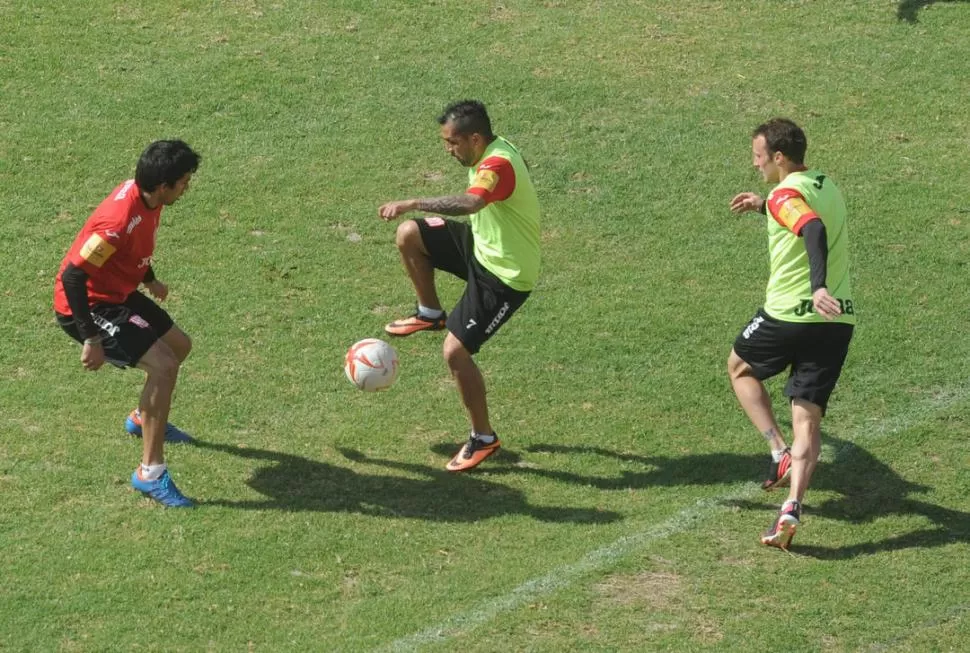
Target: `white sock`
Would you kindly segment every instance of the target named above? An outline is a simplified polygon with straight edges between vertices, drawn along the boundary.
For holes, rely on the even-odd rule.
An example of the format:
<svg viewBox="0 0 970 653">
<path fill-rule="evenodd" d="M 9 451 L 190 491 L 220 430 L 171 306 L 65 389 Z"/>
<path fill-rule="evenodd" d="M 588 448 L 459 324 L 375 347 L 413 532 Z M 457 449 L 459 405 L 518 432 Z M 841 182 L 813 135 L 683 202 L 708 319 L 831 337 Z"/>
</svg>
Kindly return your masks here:
<svg viewBox="0 0 970 653">
<path fill-rule="evenodd" d="M 418 313 L 421 317 L 425 317 L 431 319 L 436 319 L 441 317 L 444 315 L 444 311 L 441 309 L 436 309 L 430 308 L 420 304 L 418 304 Z"/>
<path fill-rule="evenodd" d="M 162 463 L 161 464 L 151 465 L 140 464 L 140 475 L 142 479 L 150 481 L 157 480 L 163 475 L 166 469 L 166 464 Z"/>
<path fill-rule="evenodd" d="M 772 451 L 771 454 L 773 462 L 780 462 L 783 455 L 787 449 L 788 448 L 777 450 Z"/>
<path fill-rule="evenodd" d="M 486 434 L 478 433 L 473 431 L 473 437 L 481 442 L 485 444 L 490 444 L 494 442 L 497 438 L 494 432 L 490 434 Z"/>
</svg>

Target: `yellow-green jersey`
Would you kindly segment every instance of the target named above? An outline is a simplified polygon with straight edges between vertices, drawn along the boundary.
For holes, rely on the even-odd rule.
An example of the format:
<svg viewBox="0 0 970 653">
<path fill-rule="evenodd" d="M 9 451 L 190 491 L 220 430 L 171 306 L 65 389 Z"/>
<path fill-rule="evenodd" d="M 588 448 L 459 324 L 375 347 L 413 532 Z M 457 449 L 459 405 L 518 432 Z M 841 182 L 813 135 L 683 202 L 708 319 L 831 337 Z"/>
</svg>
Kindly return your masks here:
<svg viewBox="0 0 970 653">
<path fill-rule="evenodd" d="M 469 169 L 469 187 L 467 192 L 477 195 L 486 201 L 486 206 L 470 217 L 476 259 L 489 271 L 514 290 L 526 292 L 533 290 L 538 278 L 540 263 L 539 223 L 540 215 L 538 199 L 526 164 L 516 148 L 504 138 L 497 137 L 488 146 L 479 162 Z"/>
<path fill-rule="evenodd" d="M 841 192 L 833 182 L 817 170 L 807 170 L 788 174 L 782 182 L 771 191 L 766 202 L 770 271 L 764 311 L 773 318 L 786 322 L 809 323 L 827 321 L 814 311 L 808 255 L 800 233 L 805 224 L 814 218 L 820 218 L 825 227 L 828 245 L 826 286 L 829 292 L 840 304 L 843 313 L 833 321 L 855 325 L 855 312 L 850 281 L 849 244 L 846 207 Z"/>
</svg>

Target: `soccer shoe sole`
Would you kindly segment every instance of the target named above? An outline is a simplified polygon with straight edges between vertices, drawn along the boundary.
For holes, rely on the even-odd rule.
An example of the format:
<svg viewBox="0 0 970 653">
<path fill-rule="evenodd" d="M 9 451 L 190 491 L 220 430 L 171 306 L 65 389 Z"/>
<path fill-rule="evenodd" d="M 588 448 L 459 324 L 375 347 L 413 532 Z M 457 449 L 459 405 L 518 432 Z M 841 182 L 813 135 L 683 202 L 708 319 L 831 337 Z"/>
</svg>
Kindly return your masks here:
<svg viewBox="0 0 970 653">
<path fill-rule="evenodd" d="M 773 481 L 765 480 L 762 484 L 762 489 L 765 491 L 771 491 L 777 488 L 788 486 L 790 482 L 791 466 L 791 458 L 789 457 L 783 473 L 781 477 Z"/>
<path fill-rule="evenodd" d="M 786 520 L 779 523 L 774 533 L 761 535 L 761 543 L 767 546 L 775 547 L 787 551 L 794 536 L 797 530 L 799 523 L 794 521 Z"/>
<path fill-rule="evenodd" d="M 781 478 L 773 482 L 765 481 L 762 485 L 762 489 L 765 491 L 771 491 L 777 488 L 782 488 L 787 487 L 790 483 L 790 474 L 791 472 L 790 465 Z"/>
</svg>

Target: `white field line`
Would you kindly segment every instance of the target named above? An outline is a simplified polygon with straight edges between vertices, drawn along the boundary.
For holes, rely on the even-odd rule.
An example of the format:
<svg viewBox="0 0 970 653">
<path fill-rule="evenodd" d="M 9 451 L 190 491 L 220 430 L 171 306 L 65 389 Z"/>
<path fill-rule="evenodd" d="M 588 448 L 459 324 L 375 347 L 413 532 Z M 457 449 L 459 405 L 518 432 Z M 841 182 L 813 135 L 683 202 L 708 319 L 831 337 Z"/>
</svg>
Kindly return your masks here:
<svg viewBox="0 0 970 653">
<path fill-rule="evenodd" d="M 705 518 L 723 507 L 725 503 L 753 498 L 761 494 L 760 486 L 753 483 L 743 483 L 734 486 L 732 491 L 710 498 L 700 500 L 661 523 L 652 525 L 638 532 L 621 537 L 610 544 L 590 552 L 577 562 L 557 568 L 545 575 L 525 582 L 504 595 L 488 599 L 463 612 L 455 614 L 434 625 L 388 643 L 376 650 L 397 652 L 418 650 L 421 646 L 448 641 L 490 621 L 497 616 L 533 602 L 539 598 L 570 586 L 580 578 L 591 572 L 606 568 L 651 543 L 688 530 Z M 904 414 L 867 424 L 855 438 L 846 438 L 850 443 L 892 435 L 917 425 L 939 412 L 962 402 L 970 393 L 970 384 L 965 382 L 940 392 L 912 408 Z M 837 460 L 849 444 L 828 455 L 822 455 L 829 460 Z"/>
<path fill-rule="evenodd" d="M 905 634 L 880 643 L 873 643 L 868 650 L 872 653 L 883 653 L 903 644 L 908 640 L 912 639 L 915 635 L 931 629 L 957 622 L 963 618 L 970 610 L 970 604 L 964 604 L 951 607 L 942 616 L 926 620 L 913 626 Z"/>
</svg>

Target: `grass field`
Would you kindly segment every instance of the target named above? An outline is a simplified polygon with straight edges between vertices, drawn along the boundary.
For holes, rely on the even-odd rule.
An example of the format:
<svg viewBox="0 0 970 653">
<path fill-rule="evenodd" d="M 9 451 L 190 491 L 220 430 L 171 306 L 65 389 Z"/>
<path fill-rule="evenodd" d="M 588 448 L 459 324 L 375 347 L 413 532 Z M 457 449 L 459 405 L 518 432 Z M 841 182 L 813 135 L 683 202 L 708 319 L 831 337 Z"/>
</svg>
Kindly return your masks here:
<svg viewBox="0 0 970 653">
<path fill-rule="evenodd" d="M 0 650 L 764 651 L 961 651 L 970 635 L 970 339 L 966 338 L 970 211 L 966 192 L 970 138 L 970 2 L 895 0 L 738 1 L 406 0 L 108 2 L 0 0 L 0 393 Z M 824 427 L 825 449 L 791 554 L 761 548 L 757 539 L 783 498 L 757 489 L 767 457 L 763 441 L 738 408 L 724 370 L 731 342 L 762 301 L 767 272 L 764 223 L 726 209 L 735 192 L 768 190 L 750 163 L 750 130 L 775 114 L 794 118 L 809 134 L 808 160 L 838 182 L 848 200 L 859 327 Z M 442 467 L 466 435 L 466 419 L 441 357 L 440 333 L 396 341 L 403 368 L 397 385 L 385 394 L 357 393 L 342 375 L 345 348 L 411 308 L 414 298 L 394 248 L 394 227 L 376 218 L 381 201 L 460 191 L 466 174 L 442 151 L 434 118 L 446 102 L 469 96 L 485 101 L 497 131 L 519 145 L 530 162 L 543 206 L 543 276 L 533 298 L 479 355 L 503 451 L 471 474 L 449 476 Z M 167 460 L 181 489 L 201 504 L 193 511 L 164 510 L 129 490 L 141 445 L 122 431 L 144 379 L 138 371 L 84 373 L 74 347 L 51 319 L 51 289 L 62 256 L 89 212 L 124 178 L 148 141 L 182 137 L 204 156 L 190 193 L 163 214 L 154 268 L 172 291 L 166 307 L 196 343 L 181 375 L 172 420 L 199 438 L 197 446 L 170 447 Z M 442 277 L 442 299 L 453 303 L 462 286 Z M 786 410 L 779 381 L 770 384 L 780 416 Z"/>
</svg>

